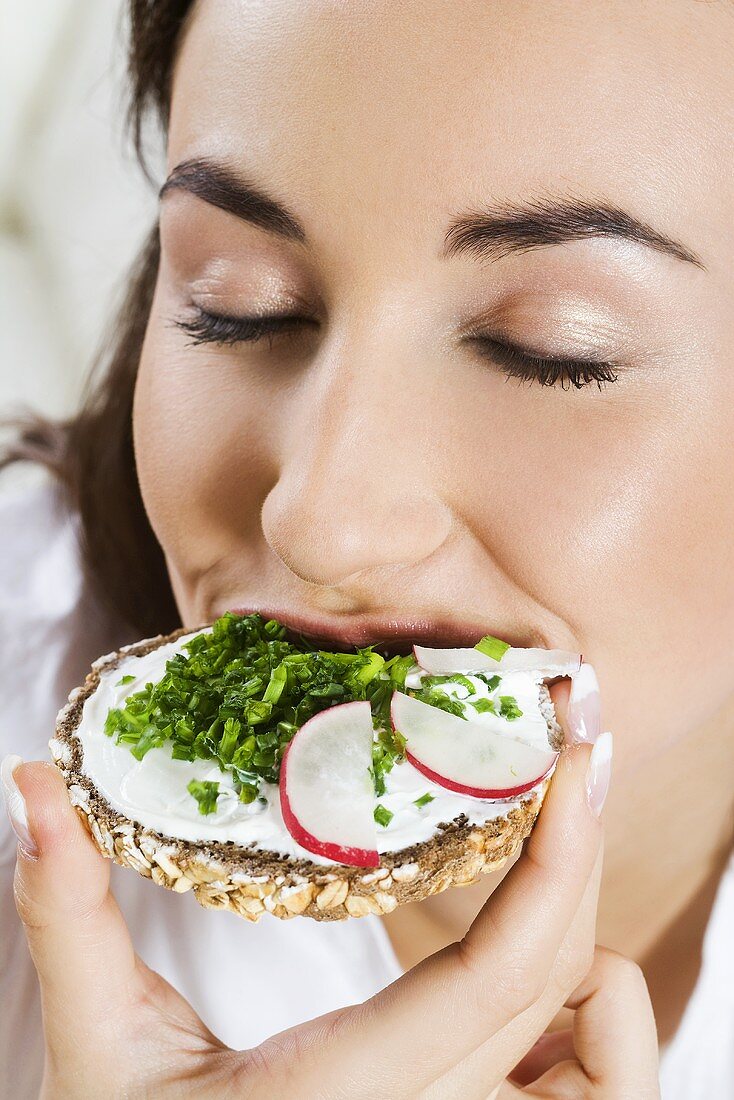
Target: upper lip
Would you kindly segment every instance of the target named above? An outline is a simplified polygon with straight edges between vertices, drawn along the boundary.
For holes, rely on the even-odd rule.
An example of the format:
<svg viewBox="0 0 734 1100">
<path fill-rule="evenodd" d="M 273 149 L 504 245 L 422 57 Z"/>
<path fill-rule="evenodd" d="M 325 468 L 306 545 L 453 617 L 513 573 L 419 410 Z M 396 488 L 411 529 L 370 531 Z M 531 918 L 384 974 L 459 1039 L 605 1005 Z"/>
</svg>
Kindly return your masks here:
<svg viewBox="0 0 734 1100">
<path fill-rule="evenodd" d="M 303 636 L 307 641 L 333 648 L 345 648 L 373 646 L 394 652 L 409 652 L 414 644 L 441 647 L 473 646 L 485 635 L 493 631 L 493 623 L 480 624 L 456 618 L 433 617 L 405 618 L 366 615 L 337 617 L 309 615 L 279 609 L 258 607 L 232 607 L 231 611 L 237 614 L 257 613 L 267 620 L 274 619 L 283 624 L 291 633 Z M 512 645 L 546 645 L 539 637 L 498 630 L 497 635 Z"/>
</svg>

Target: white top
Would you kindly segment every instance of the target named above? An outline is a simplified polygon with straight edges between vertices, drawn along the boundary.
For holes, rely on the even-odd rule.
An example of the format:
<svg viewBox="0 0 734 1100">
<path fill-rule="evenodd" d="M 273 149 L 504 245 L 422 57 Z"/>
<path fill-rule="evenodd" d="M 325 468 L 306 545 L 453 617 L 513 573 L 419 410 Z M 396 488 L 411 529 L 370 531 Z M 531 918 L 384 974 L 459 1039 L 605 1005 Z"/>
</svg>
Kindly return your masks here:
<svg viewBox="0 0 734 1100">
<path fill-rule="evenodd" d="M 228 912 L 203 910 L 192 897 L 153 887 L 146 879 L 116 865 L 112 867 L 113 888 L 142 959 L 180 990 L 215 1034 L 234 1048 L 246 1048 L 294 1024 L 371 996 L 403 973 L 379 918 L 371 917 L 321 924 L 304 918 L 283 922 L 265 915 L 258 924 L 250 924 Z M 82 581 L 77 545 L 77 517 L 66 513 L 51 482 L 0 494 L 0 525 L 4 544 L 0 561 L 0 692 L 0 753 L 17 752 L 26 759 L 50 759 L 47 745 L 56 716 L 70 689 L 81 682 L 94 658 L 137 639 L 132 631 L 102 611 Z M 702 971 L 677 1035 L 664 1054 L 661 1073 L 664 1100 L 724 1100 L 734 1093 L 734 862 L 722 880 L 705 939 Z M 43 1068 L 43 1040 L 36 977 L 13 902 L 14 836 L 5 815 L 0 816 L 0 1096 L 36 1100 Z M 257 1013 L 253 1015 L 249 989 L 259 989 Z M 287 986 L 287 997 L 267 995 Z"/>
</svg>

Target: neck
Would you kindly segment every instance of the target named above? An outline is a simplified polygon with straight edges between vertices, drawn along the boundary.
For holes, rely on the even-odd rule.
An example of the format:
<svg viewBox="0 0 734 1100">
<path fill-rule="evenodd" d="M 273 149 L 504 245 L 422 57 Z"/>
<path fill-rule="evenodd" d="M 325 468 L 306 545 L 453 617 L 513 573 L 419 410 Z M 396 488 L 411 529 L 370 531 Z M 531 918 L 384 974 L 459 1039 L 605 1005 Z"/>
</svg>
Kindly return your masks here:
<svg viewBox="0 0 734 1100">
<path fill-rule="evenodd" d="M 616 786 L 613 778 L 606 817 L 605 869 L 597 928 L 599 940 L 639 960 L 655 947 L 663 931 L 688 911 L 714 876 L 717 882 L 732 848 L 734 824 L 734 698 L 716 716 L 685 739 L 639 769 L 622 765 Z"/>
<path fill-rule="evenodd" d="M 731 851 L 734 829 L 734 697 L 721 712 L 681 742 L 643 764 L 629 762 L 615 744 L 615 771 L 605 811 L 605 865 L 599 905 L 597 941 L 637 961 L 645 970 L 663 1042 L 673 1033 L 698 975 L 701 942 L 721 874 Z M 482 905 L 509 870 L 509 866 L 499 874 L 487 876 L 473 886 L 449 891 L 391 914 L 384 922 L 401 964 L 406 968 L 463 934 Z"/>
</svg>

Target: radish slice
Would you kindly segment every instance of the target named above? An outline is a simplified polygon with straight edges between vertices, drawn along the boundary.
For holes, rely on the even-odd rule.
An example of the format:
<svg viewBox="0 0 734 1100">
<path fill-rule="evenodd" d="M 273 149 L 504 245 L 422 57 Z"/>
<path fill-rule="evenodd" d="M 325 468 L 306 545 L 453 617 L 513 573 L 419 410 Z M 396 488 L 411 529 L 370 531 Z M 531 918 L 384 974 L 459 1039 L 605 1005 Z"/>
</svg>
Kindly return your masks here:
<svg viewBox="0 0 734 1100">
<path fill-rule="evenodd" d="M 582 659 L 581 655 L 561 650 L 549 650 L 537 648 L 510 647 L 498 661 L 474 648 L 429 648 L 416 645 L 414 651 L 416 661 L 423 670 L 433 675 L 449 675 L 455 673 L 487 672 L 498 673 L 521 671 L 538 672 L 544 678 L 573 675 L 579 669 Z"/>
<path fill-rule="evenodd" d="M 282 760 L 279 789 L 281 809 L 285 825 L 294 840 L 309 852 L 343 863 L 366 867 L 378 866 L 380 861 L 376 846 L 376 828 L 374 818 L 374 791 L 369 769 L 372 763 L 373 723 L 369 701 L 357 701 L 330 707 L 316 714 L 299 728 L 287 748 Z"/>
<path fill-rule="evenodd" d="M 466 720 L 432 706 L 396 690 L 391 699 L 391 717 L 393 728 L 401 733 L 406 741 L 406 755 L 412 765 L 438 785 L 453 791 L 483 799 L 508 799 L 530 790 L 553 770 L 559 754 L 549 747 L 547 751 L 488 729 L 486 725 Z"/>
</svg>

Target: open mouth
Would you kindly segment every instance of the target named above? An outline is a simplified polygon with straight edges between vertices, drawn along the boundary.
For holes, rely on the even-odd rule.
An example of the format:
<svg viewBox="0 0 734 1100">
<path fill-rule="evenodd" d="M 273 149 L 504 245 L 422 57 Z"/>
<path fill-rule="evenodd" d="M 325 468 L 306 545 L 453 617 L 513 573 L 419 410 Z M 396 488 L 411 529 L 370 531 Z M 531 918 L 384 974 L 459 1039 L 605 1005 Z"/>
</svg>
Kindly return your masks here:
<svg viewBox="0 0 734 1100">
<path fill-rule="evenodd" d="M 412 653 L 414 641 L 406 636 L 390 638 L 376 638 L 372 640 L 361 640 L 357 642 L 350 642 L 329 636 L 316 634 L 294 629 L 286 623 L 282 623 L 286 629 L 286 634 L 289 640 L 301 642 L 314 649 L 323 649 L 335 652 L 352 652 L 357 648 L 371 646 L 382 656 L 387 660 L 396 655 L 403 656 Z"/>
<path fill-rule="evenodd" d="M 289 640 L 301 642 L 312 648 L 341 652 L 350 652 L 370 645 L 386 659 L 411 654 L 414 644 L 443 648 L 475 645 L 491 627 L 487 624 L 483 626 L 417 618 L 413 620 L 369 617 L 356 617 L 326 620 L 271 609 L 248 607 L 237 607 L 229 609 L 235 614 L 242 615 L 257 613 L 265 619 L 275 619 L 285 627 Z"/>
</svg>

